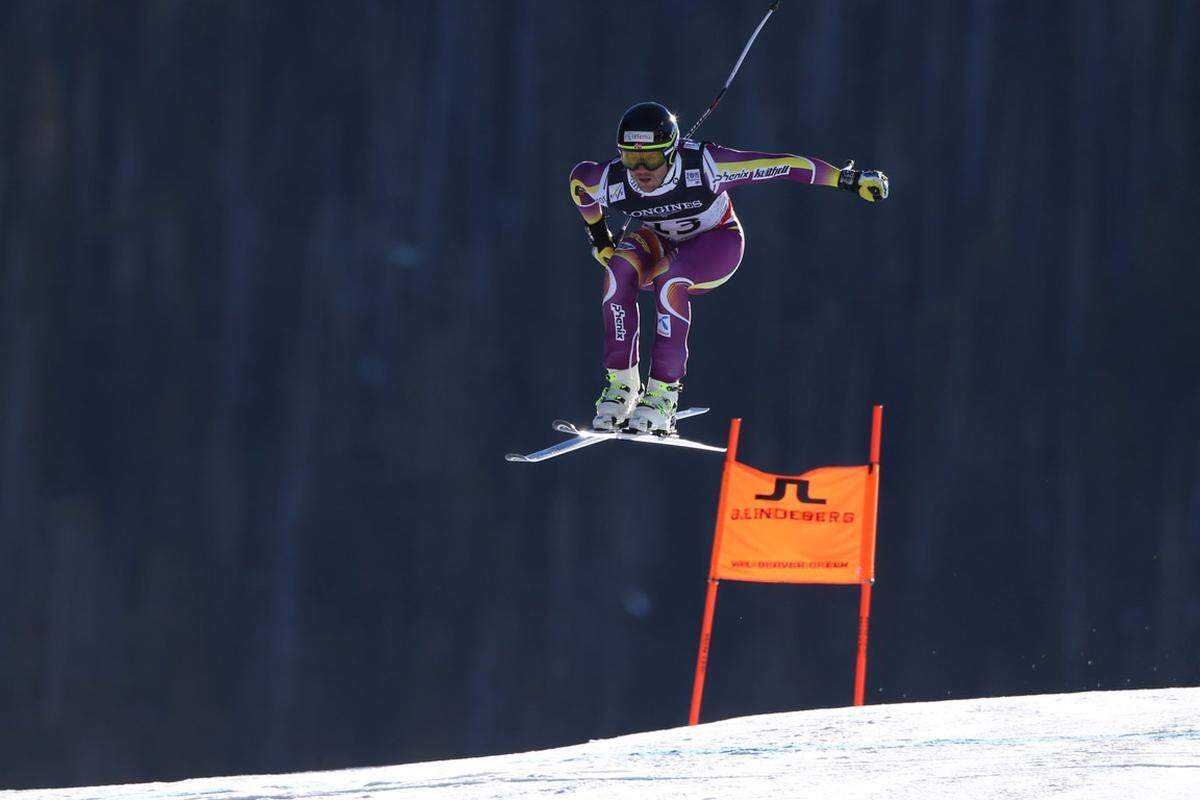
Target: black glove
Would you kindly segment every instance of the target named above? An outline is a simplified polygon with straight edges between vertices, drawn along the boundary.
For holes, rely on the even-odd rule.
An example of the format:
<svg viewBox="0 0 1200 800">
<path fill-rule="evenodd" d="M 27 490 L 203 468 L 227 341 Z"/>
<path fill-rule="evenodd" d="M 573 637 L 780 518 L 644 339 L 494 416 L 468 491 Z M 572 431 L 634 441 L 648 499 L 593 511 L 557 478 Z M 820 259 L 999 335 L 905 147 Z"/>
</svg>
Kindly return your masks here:
<svg viewBox="0 0 1200 800">
<path fill-rule="evenodd" d="M 874 170 L 853 170 L 854 163 L 852 159 L 840 172 L 838 184 L 839 188 L 857 193 L 861 198 L 870 202 L 877 202 L 887 199 L 889 192 L 889 185 L 887 176 L 883 172 Z"/>
<path fill-rule="evenodd" d="M 609 260 L 615 252 L 615 247 L 605 221 L 602 217 L 600 220 L 587 226 L 587 231 L 591 246 L 593 257 L 603 265 L 607 266 Z"/>
</svg>

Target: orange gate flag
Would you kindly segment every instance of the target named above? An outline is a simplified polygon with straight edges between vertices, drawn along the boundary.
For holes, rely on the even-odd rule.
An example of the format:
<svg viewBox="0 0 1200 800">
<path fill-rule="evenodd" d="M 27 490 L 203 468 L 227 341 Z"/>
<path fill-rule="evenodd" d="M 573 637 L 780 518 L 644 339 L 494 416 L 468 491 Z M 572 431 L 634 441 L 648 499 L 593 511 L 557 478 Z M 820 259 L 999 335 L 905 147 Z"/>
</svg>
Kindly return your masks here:
<svg viewBox="0 0 1200 800">
<path fill-rule="evenodd" d="M 691 726 L 699 722 L 717 592 L 721 579 L 741 581 L 860 585 L 859 632 L 855 675 L 854 704 L 860 707 L 864 703 L 868 630 L 874 572 L 875 536 L 878 495 L 882 405 L 873 406 L 869 464 L 861 466 L 823 467 L 793 477 L 762 472 L 736 460 L 741 419 L 732 418 L 722 481 L 689 720 Z"/>
<path fill-rule="evenodd" d="M 743 581 L 830 584 L 855 584 L 873 580 L 874 516 L 873 465 L 818 468 L 797 476 L 770 475 L 737 461 L 730 461 L 725 481 L 720 524 L 713 555 L 711 578 Z"/>
</svg>

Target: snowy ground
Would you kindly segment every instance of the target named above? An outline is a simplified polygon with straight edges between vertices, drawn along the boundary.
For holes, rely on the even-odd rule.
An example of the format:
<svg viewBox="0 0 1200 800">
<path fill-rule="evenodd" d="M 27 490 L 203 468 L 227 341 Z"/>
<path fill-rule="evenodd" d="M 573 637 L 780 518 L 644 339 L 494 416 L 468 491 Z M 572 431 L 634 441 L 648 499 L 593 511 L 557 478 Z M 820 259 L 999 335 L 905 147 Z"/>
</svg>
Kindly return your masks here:
<svg viewBox="0 0 1200 800">
<path fill-rule="evenodd" d="M 1177 800 L 1200 798 L 1200 688 L 1036 696 L 845 708 L 765 715 L 629 736 L 541 752 L 333 772 L 195 779 L 183 782 L 0 793 L 5 800 L 152 798 L 220 800 L 309 798 L 502 799 L 555 797 L 640 800 L 660 798 L 778 798 L 922 800 L 1003 798 L 1007 800 Z"/>
</svg>

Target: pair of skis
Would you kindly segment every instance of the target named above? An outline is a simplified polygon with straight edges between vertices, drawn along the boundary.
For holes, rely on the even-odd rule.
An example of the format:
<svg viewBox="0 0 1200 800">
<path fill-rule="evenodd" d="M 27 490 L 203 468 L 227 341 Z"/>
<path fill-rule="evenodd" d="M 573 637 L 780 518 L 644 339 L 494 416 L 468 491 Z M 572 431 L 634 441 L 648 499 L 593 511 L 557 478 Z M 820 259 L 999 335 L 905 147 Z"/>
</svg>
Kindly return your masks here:
<svg viewBox="0 0 1200 800">
<path fill-rule="evenodd" d="M 715 452 L 725 452 L 726 448 L 706 444 L 682 438 L 675 434 L 664 435 L 651 433 L 635 433 L 627 430 L 609 431 L 598 431 L 576 425 L 564 420 L 555 420 L 553 426 L 555 430 L 574 437 L 529 454 L 508 453 L 505 457 L 509 462 L 530 463 L 543 461 L 586 447 L 607 441 L 618 440 L 680 447 Z M 676 420 L 700 415 L 707 412 L 708 408 L 690 408 L 675 413 Z"/>
</svg>

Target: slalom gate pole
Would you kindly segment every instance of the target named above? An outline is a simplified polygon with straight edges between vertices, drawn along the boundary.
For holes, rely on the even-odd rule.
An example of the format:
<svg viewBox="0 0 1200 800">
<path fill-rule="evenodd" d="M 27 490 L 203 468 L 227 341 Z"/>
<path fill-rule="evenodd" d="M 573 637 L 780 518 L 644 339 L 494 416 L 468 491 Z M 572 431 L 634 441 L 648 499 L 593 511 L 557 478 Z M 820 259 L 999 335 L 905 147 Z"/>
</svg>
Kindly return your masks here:
<svg viewBox="0 0 1200 800">
<path fill-rule="evenodd" d="M 730 425 L 730 430 L 721 484 L 707 592 L 694 681 L 692 701 L 689 716 L 689 725 L 698 725 L 712 629 L 719 580 L 714 577 L 719 556 L 725 513 L 726 492 L 731 466 L 735 460 L 740 432 L 740 418 L 732 418 Z"/>
<path fill-rule="evenodd" d="M 698 725 L 703 692 L 711 634 L 711 630 L 719 581 L 710 577 L 708 583 L 704 615 L 693 688 L 693 693 L 688 725 Z"/>
<path fill-rule="evenodd" d="M 865 684 L 867 657 L 868 631 L 872 585 L 864 582 L 861 586 L 859 620 L 858 647 L 856 666 L 854 697 L 854 706 L 860 706 L 864 705 Z"/>
<path fill-rule="evenodd" d="M 875 405 L 873 409 L 867 496 L 865 500 L 862 551 L 863 564 L 868 568 L 861 584 L 858 644 L 854 696 L 854 706 L 861 706 L 864 702 L 871 592 L 874 579 L 874 555 L 878 499 L 882 414 L 882 405 Z"/>
</svg>

